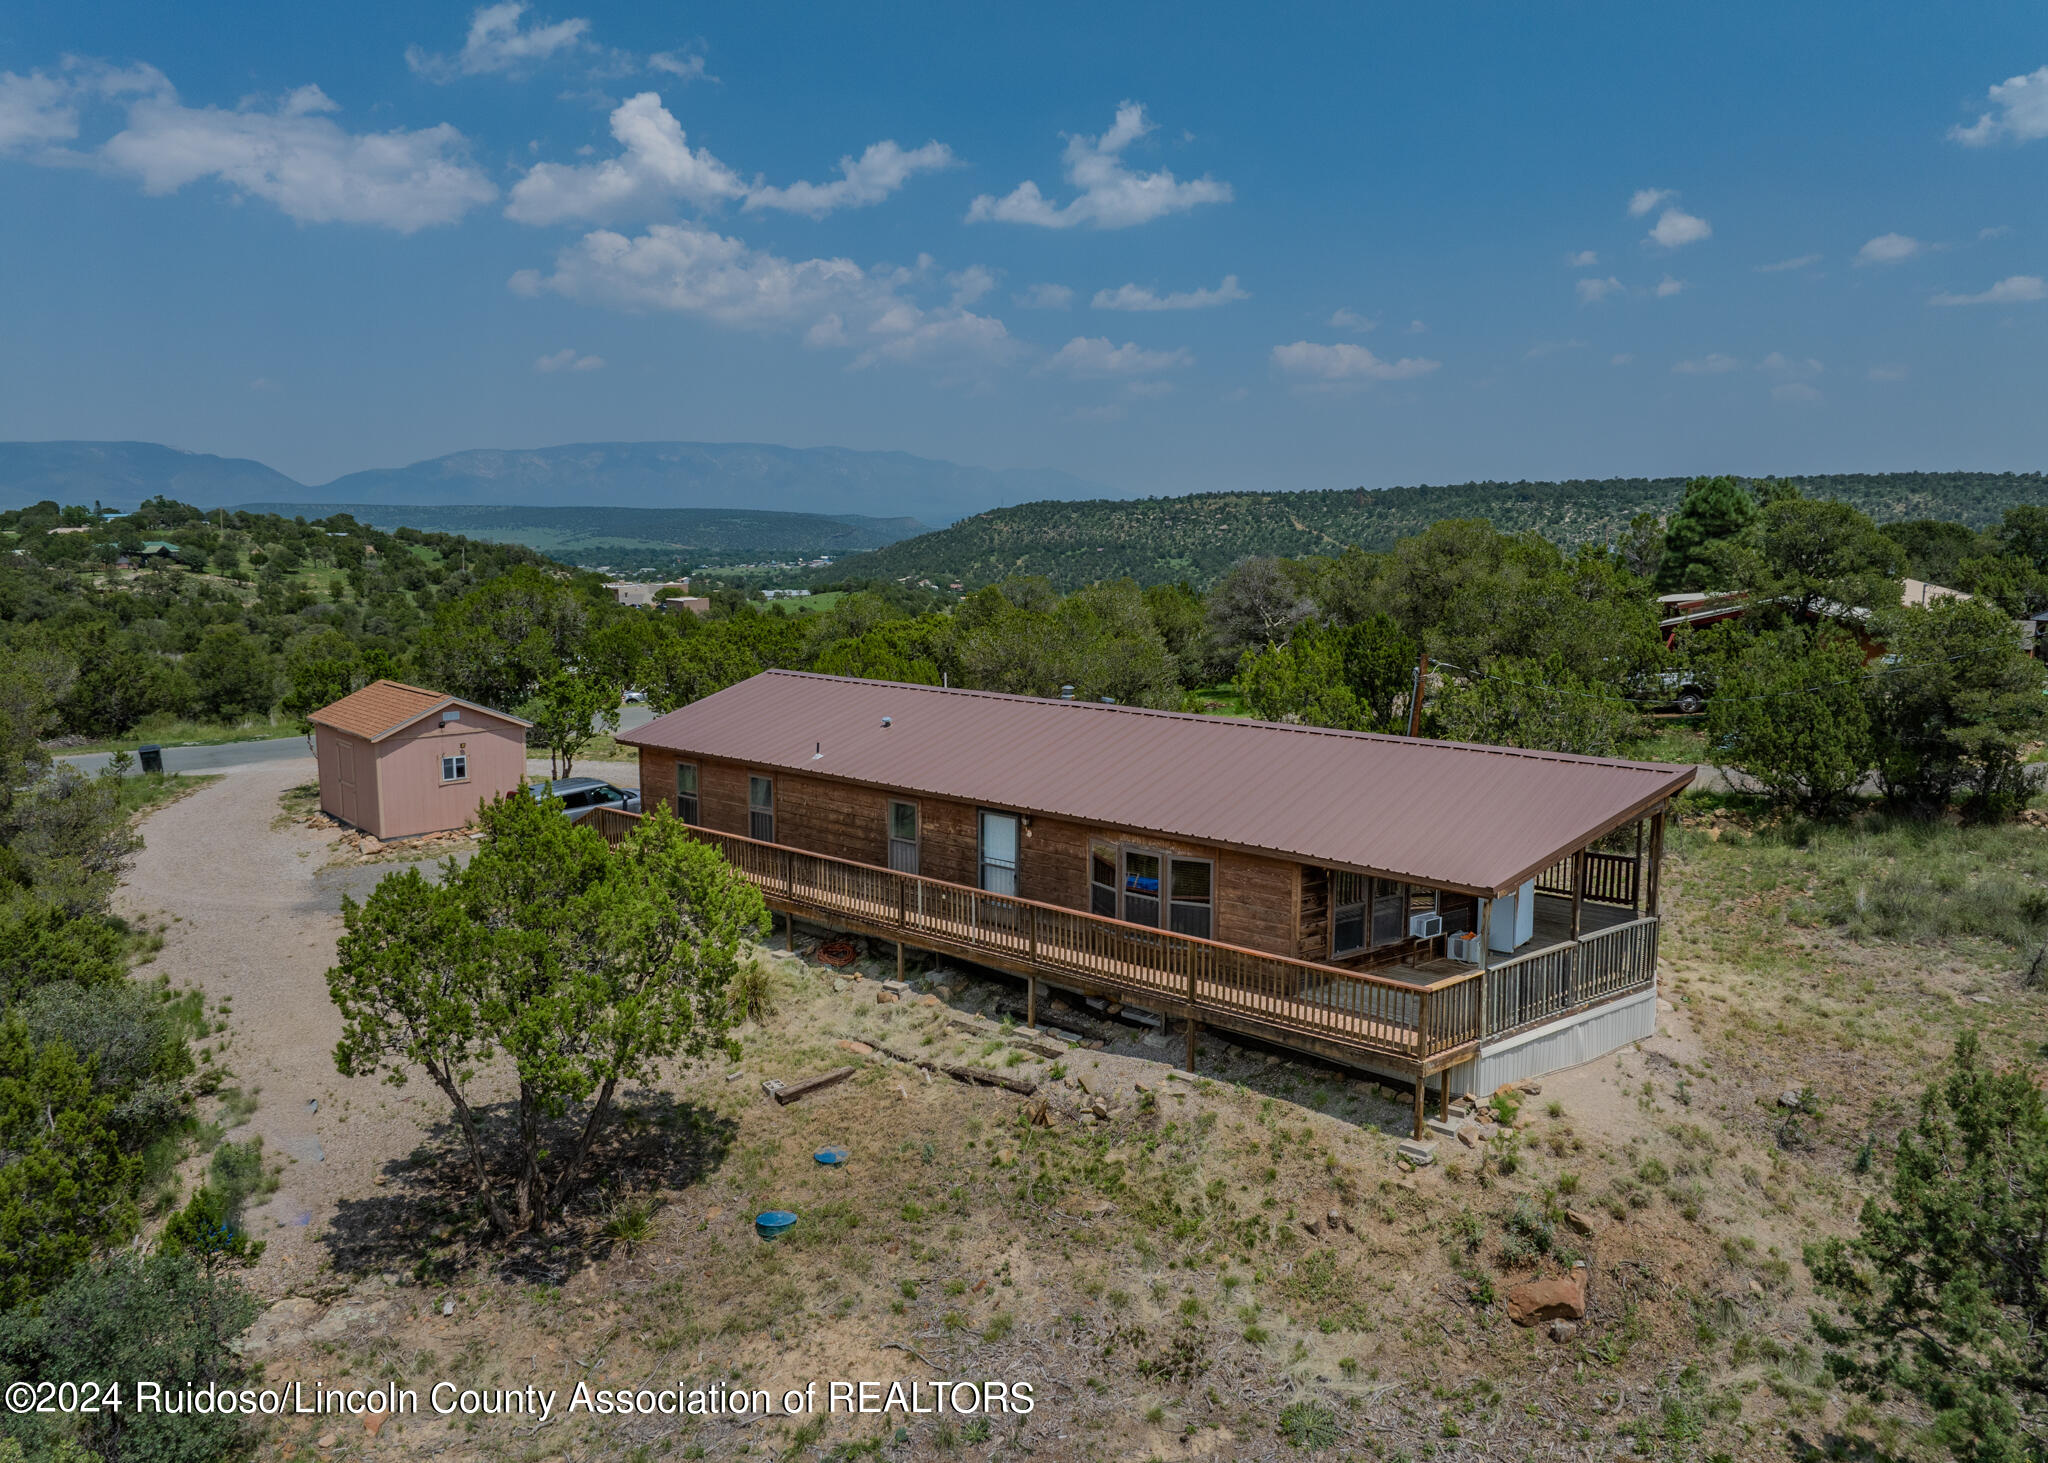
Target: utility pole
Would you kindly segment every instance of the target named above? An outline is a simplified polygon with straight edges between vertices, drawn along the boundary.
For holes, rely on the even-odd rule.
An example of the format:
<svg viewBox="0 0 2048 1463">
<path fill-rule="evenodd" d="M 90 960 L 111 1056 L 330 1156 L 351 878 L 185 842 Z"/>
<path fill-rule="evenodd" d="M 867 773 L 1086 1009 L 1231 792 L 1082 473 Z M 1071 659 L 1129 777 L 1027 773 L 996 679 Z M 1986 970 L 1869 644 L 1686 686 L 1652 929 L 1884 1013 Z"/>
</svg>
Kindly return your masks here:
<svg viewBox="0 0 2048 1463">
<path fill-rule="evenodd" d="M 1426 648 L 1420 652 L 1413 686 L 1407 732 L 1410 737 L 1418 737 L 1420 732 L 1420 720 L 1423 696 L 1429 664 Z"/>
</svg>

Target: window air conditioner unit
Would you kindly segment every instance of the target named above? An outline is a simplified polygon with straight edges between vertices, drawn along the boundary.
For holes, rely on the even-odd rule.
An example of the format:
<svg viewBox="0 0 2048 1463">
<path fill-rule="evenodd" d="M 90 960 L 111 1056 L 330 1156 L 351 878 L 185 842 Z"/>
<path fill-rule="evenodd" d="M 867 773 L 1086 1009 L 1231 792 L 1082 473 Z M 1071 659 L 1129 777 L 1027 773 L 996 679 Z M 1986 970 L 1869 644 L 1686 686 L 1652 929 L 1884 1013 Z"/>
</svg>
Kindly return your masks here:
<svg viewBox="0 0 2048 1463">
<path fill-rule="evenodd" d="M 1442 915 L 1435 913 L 1413 914 L 1409 920 L 1408 933 L 1412 939 L 1432 939 L 1442 934 L 1444 929 Z"/>
<path fill-rule="evenodd" d="M 1452 936 L 1446 941 L 1446 954 L 1449 959 L 1476 964 L 1481 962 L 1481 936 L 1476 932 L 1463 932 Z"/>
</svg>

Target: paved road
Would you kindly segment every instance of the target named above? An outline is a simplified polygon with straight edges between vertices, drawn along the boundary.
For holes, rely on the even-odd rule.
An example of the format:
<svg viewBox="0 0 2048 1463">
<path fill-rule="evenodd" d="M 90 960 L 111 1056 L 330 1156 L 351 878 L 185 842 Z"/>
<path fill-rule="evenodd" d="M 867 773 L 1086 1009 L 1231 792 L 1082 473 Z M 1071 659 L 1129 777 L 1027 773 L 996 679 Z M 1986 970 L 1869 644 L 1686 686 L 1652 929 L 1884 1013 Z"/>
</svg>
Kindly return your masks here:
<svg viewBox="0 0 2048 1463">
<path fill-rule="evenodd" d="M 270 764 L 310 756 L 307 740 L 300 736 L 206 745 L 166 746 L 163 751 L 164 771 L 172 773 L 199 773 Z M 621 709 L 620 730 L 634 730 L 654 719 L 654 712 L 644 704 L 628 704 Z M 60 756 L 57 760 L 93 774 L 108 765 L 112 754 L 100 753 Z"/>
</svg>

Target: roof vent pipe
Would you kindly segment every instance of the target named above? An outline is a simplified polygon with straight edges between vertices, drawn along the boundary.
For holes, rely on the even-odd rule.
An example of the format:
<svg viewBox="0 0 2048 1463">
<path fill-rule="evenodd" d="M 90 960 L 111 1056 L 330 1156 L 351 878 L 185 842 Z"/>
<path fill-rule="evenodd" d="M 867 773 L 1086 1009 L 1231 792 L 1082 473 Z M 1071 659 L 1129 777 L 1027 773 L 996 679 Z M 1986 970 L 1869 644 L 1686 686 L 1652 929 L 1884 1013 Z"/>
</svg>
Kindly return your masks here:
<svg viewBox="0 0 2048 1463">
<path fill-rule="evenodd" d="M 892 723 L 892 717 L 884 716 L 881 721 L 881 727 L 888 728 Z"/>
<path fill-rule="evenodd" d="M 1073 685 L 1068 684 L 1062 686 L 1060 690 L 1060 699 L 1070 701 L 1075 699 L 1075 689 Z"/>
<path fill-rule="evenodd" d="M 1101 703 L 1113 705 L 1117 704 L 1115 696 L 1104 695 L 1099 698 Z"/>
</svg>

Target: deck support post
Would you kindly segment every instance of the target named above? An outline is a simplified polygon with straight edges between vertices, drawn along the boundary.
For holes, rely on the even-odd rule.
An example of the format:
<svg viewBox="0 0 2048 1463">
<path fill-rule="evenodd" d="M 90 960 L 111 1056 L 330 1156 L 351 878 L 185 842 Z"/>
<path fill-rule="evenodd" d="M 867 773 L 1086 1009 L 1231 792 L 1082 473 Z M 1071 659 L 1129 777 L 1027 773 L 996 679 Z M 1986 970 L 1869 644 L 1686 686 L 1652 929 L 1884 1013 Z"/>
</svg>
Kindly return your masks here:
<svg viewBox="0 0 2048 1463">
<path fill-rule="evenodd" d="M 1426 1078 L 1418 1064 L 1415 1080 L 1413 1136 L 1415 1140 L 1420 1141 L 1424 1139 L 1426 1132 Z"/>
<path fill-rule="evenodd" d="M 1660 914 L 1661 863 L 1663 855 L 1666 812 L 1661 806 L 1651 819 L 1647 896 L 1645 900 L 1645 913 L 1653 918 Z"/>
<path fill-rule="evenodd" d="M 1450 1116 L 1450 1097 L 1448 1075 L 1448 1070 L 1439 1073 L 1439 1119 L 1448 1123 Z"/>
<path fill-rule="evenodd" d="M 1033 1030 L 1038 1029 L 1038 1007 L 1039 981 L 1035 974 L 1027 978 L 1027 1027 Z"/>
<path fill-rule="evenodd" d="M 895 943 L 896 969 L 896 977 L 899 982 L 905 980 L 905 955 L 903 941 L 899 938 Z"/>
</svg>

